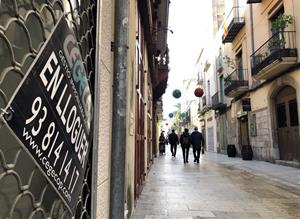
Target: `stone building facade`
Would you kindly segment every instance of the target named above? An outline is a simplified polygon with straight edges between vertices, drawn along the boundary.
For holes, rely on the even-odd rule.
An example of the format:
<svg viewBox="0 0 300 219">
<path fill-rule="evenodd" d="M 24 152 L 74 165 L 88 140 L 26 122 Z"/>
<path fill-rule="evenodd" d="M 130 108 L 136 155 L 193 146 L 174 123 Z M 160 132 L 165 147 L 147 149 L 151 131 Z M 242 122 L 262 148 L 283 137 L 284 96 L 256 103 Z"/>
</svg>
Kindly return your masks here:
<svg viewBox="0 0 300 219">
<path fill-rule="evenodd" d="M 215 91 L 225 95 L 225 99 L 220 98 L 214 103 L 218 128 L 225 116 L 227 131 L 226 141 L 222 140 L 222 134 L 219 130 L 217 139 L 222 153 L 226 153 L 226 144 L 234 144 L 240 157 L 243 145 L 251 145 L 254 159 L 270 161 L 294 166 L 298 166 L 300 160 L 299 103 L 299 83 L 300 79 L 299 62 L 299 34 L 297 30 L 300 23 L 297 11 L 300 10 L 299 2 L 283 0 L 273 0 L 249 1 L 225 1 L 225 18 L 219 30 L 215 36 L 216 48 L 215 57 L 217 66 L 215 71 L 217 88 Z M 275 30 L 276 24 L 281 19 L 290 19 L 283 28 Z M 222 103 L 227 105 L 224 109 L 220 107 Z"/>
</svg>

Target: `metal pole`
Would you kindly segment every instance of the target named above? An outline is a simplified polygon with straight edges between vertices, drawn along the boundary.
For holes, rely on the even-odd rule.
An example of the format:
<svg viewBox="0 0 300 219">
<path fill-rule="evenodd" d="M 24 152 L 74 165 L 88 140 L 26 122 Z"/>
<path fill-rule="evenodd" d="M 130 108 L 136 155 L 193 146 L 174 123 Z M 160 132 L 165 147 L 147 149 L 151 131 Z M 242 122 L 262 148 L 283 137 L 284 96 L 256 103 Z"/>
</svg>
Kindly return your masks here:
<svg viewBox="0 0 300 219">
<path fill-rule="evenodd" d="M 127 77 L 126 79 L 127 71 L 127 62 L 128 40 L 128 7 L 129 3 L 128 0 L 115 0 L 115 39 L 114 62 L 114 72 L 113 95 L 112 142 L 111 167 L 111 176 L 110 209 L 110 219 L 120 219 L 124 218 L 124 196 L 125 169 L 126 135 L 126 101 Z"/>
</svg>

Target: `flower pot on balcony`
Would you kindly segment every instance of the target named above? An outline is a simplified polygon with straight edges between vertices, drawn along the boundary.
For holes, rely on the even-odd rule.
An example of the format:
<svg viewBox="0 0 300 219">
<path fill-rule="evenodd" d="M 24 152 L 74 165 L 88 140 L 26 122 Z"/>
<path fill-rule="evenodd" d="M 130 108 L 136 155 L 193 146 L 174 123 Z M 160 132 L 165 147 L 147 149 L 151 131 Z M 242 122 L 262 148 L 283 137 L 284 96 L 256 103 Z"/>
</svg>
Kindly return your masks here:
<svg viewBox="0 0 300 219">
<path fill-rule="evenodd" d="M 245 160 L 252 160 L 253 156 L 253 153 L 251 145 L 243 145 L 241 151 L 242 159 Z"/>
<path fill-rule="evenodd" d="M 235 145 L 231 144 L 228 144 L 227 147 L 227 153 L 228 157 L 235 157 L 236 155 L 236 150 Z"/>
</svg>

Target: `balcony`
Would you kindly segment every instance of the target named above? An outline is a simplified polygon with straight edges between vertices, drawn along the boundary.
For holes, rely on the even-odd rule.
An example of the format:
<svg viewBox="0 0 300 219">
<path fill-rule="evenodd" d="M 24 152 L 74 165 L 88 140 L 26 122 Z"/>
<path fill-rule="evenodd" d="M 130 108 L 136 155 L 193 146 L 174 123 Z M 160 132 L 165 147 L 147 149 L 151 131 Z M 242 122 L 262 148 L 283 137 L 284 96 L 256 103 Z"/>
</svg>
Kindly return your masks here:
<svg viewBox="0 0 300 219">
<path fill-rule="evenodd" d="M 225 95 L 229 97 L 236 97 L 242 94 L 248 90 L 249 89 L 248 84 L 248 80 L 245 80 L 246 77 L 247 79 L 247 69 L 236 69 L 229 75 L 225 78 Z"/>
<path fill-rule="evenodd" d="M 247 0 L 247 4 L 257 3 L 261 3 L 263 1 L 261 0 Z"/>
<path fill-rule="evenodd" d="M 223 109 L 226 108 L 226 104 L 224 102 L 224 97 L 221 97 L 221 93 L 220 92 L 216 92 L 212 97 L 212 109 L 217 110 Z"/>
<path fill-rule="evenodd" d="M 258 49 L 250 56 L 251 60 L 251 67 L 252 75 L 255 79 L 260 80 L 264 80 L 268 79 L 273 78 L 297 63 L 298 58 L 296 44 L 296 31 L 281 31 L 273 35 L 270 39 L 269 39 Z"/>
<path fill-rule="evenodd" d="M 231 43 L 234 39 L 238 33 L 243 27 L 245 24 L 244 12 L 244 8 L 242 7 L 233 7 L 230 12 L 225 21 L 223 26 L 224 30 L 224 33 L 222 37 L 222 43 Z"/>
</svg>

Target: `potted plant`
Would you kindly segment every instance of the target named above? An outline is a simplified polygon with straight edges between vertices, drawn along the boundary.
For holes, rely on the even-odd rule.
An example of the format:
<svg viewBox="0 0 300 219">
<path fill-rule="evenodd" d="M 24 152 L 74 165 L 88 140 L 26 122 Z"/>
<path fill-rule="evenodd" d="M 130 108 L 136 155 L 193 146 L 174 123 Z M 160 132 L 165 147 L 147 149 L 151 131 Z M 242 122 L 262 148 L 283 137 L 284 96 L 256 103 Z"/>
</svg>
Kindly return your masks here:
<svg viewBox="0 0 300 219">
<path fill-rule="evenodd" d="M 253 64 L 256 65 L 262 62 L 263 58 L 264 58 L 262 54 L 258 53 L 260 54 L 254 55 L 253 60 Z"/>
<path fill-rule="evenodd" d="M 224 62 L 229 68 L 233 70 L 236 69 L 236 64 L 230 57 L 226 55 L 226 56 L 223 57 Z M 225 86 L 228 86 L 230 83 L 232 79 L 232 75 L 227 73 L 224 77 Z"/>
<path fill-rule="evenodd" d="M 272 23 L 272 32 L 274 33 L 271 39 L 268 44 L 270 51 L 284 48 L 286 43 L 285 40 L 284 31 L 289 25 L 293 23 L 294 19 L 292 15 L 280 14 Z"/>
<path fill-rule="evenodd" d="M 224 81 L 226 86 L 229 85 L 229 84 L 232 79 L 231 74 L 227 75 L 226 75 L 224 79 Z"/>
<path fill-rule="evenodd" d="M 223 57 L 224 63 L 228 65 L 227 66 L 233 70 L 236 68 L 236 64 L 230 57 L 226 55 L 226 56 Z"/>
</svg>

